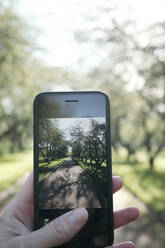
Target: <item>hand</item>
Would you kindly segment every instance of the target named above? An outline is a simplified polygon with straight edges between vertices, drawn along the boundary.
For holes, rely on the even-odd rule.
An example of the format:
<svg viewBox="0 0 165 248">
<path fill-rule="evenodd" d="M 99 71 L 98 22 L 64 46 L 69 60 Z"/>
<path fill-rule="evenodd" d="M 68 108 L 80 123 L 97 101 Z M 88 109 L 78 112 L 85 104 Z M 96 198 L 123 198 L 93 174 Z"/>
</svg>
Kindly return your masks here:
<svg viewBox="0 0 165 248">
<path fill-rule="evenodd" d="M 36 247 L 43 248 L 48 248 L 60 245 L 70 240 L 84 225 L 87 222 L 88 216 L 87 210 L 83 208 L 79 208 L 69 212 L 57 218 L 49 223 L 45 226 L 36 231 L 32 231 L 33 227 L 33 177 L 31 172 L 24 185 L 20 191 L 17 195 L 7 207 L 0 218 L 0 246 L 4 248 L 32 248 Z M 114 216 L 115 228 L 117 228 L 127 224 L 133 221 L 138 217 L 139 213 L 137 209 L 133 207 L 114 212 Z M 122 180 L 118 177 L 113 177 L 113 193 L 119 190 L 122 186 Z M 130 242 L 124 243 L 112 246 L 110 247 L 117 248 L 132 248 L 136 246 Z"/>
</svg>

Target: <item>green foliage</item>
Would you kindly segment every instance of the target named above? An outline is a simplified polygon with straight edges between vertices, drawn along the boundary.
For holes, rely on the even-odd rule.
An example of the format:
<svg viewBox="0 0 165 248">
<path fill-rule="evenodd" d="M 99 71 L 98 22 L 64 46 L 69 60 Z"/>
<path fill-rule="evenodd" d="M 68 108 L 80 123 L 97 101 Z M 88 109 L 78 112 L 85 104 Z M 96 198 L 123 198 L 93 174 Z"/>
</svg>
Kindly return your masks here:
<svg viewBox="0 0 165 248">
<path fill-rule="evenodd" d="M 76 36 L 80 42 L 90 42 L 95 48 L 95 55 L 98 59 L 97 63 L 88 73 L 89 88 L 103 90 L 110 96 L 111 102 L 111 114 L 112 144 L 114 149 L 118 150 L 122 147 L 126 147 L 129 160 L 135 157 L 138 149 L 144 149 L 148 156 L 148 160 L 151 169 L 153 169 L 155 159 L 165 147 L 165 143 L 164 139 L 165 133 L 165 127 L 164 123 L 165 119 L 165 56 L 164 58 L 165 50 L 165 27 L 164 22 L 156 24 L 143 31 L 139 32 L 135 22 L 128 20 L 121 23 L 114 19 L 109 21 L 109 26 L 105 28 L 98 22 L 93 22 L 90 30 L 80 30 L 80 33 L 77 32 Z M 99 11 L 99 16 L 101 15 L 105 18 L 107 13 L 111 12 L 111 8 L 106 7 L 106 11 Z M 146 42 L 144 43 L 142 38 L 145 38 Z M 97 36 L 98 32 L 103 35 Z M 90 23 L 95 20 L 89 20 Z M 101 51 L 107 51 L 104 53 Z"/>
<path fill-rule="evenodd" d="M 43 159 L 43 161 L 48 163 L 51 161 L 62 158 L 67 156 L 68 148 L 68 143 L 69 142 L 65 141 L 63 134 L 60 130 L 60 129 L 56 127 L 55 122 L 54 120 L 54 124 L 51 120 L 47 119 L 40 119 L 39 122 L 39 142 L 39 157 L 41 158 L 40 163 Z"/>
<path fill-rule="evenodd" d="M 0 168 L 0 183 L 1 181 L 0 187 L 0 191 L 4 191 L 5 190 L 10 186 L 12 186 L 18 179 L 22 177 L 28 172 L 32 170 L 32 151 L 27 151 L 25 152 L 21 152 L 13 154 L 7 154 L 7 153 L 2 156 L 1 155 Z"/>
<path fill-rule="evenodd" d="M 53 81 L 60 82 L 63 74 L 59 69 L 49 67 L 34 56 L 39 49 L 35 40 L 36 40 L 34 29 L 28 26 L 15 12 L 12 6 L 4 7 L 0 0 L 0 74 L 0 124 L 1 128 L 0 133 L 0 142 L 8 143 L 6 149 L 11 152 L 18 149 L 20 150 L 24 149 L 32 138 L 32 110 L 33 100 L 35 95 L 40 92 L 51 87 Z M 4 151 L 2 148 L 1 153 Z"/>
<path fill-rule="evenodd" d="M 0 85 L 1 89 L 0 94 L 0 141 L 3 145 L 0 146 L 0 154 L 6 151 L 14 152 L 25 148 L 32 137 L 32 104 L 34 96 L 39 92 L 47 89 L 51 89 L 53 82 L 60 83 L 70 84 L 72 88 L 82 90 L 86 89 L 95 90 L 103 90 L 111 97 L 111 117 L 112 143 L 113 147 L 116 151 L 123 147 L 127 148 L 127 155 L 129 159 L 135 158 L 138 150 L 144 149 L 147 155 L 151 170 L 153 169 L 154 161 L 164 148 L 165 124 L 164 126 L 165 114 L 165 60 L 164 56 L 165 52 L 165 27 L 163 22 L 154 25 L 142 32 L 138 33 L 136 25 L 131 19 L 119 24 L 116 20 L 110 20 L 108 27 L 104 28 L 94 19 L 90 19 L 94 25 L 89 25 L 92 29 L 85 31 L 77 32 L 76 36 L 80 42 L 89 42 L 94 44 L 98 63 L 85 75 L 72 71 L 71 73 L 58 68 L 50 68 L 41 61 L 35 58 L 35 54 L 38 49 L 35 39 L 34 30 L 25 23 L 15 12 L 12 6 L 7 7 L 0 1 Z M 99 14 L 102 18 L 113 10 L 106 8 L 106 13 L 103 6 L 99 10 Z M 74 144 L 73 150 L 77 157 L 81 152 L 81 148 Z M 141 36 L 146 38 L 147 42 L 141 42 Z M 103 34 L 97 38 L 98 33 Z M 97 16 L 98 11 L 94 12 Z"/>
<path fill-rule="evenodd" d="M 95 175 L 97 180 L 100 178 L 102 180 L 106 180 L 107 176 L 107 172 L 105 167 L 106 153 L 106 144 L 105 127 L 104 123 L 100 123 L 95 120 L 90 119 L 89 130 L 87 130 L 87 131 L 81 128 L 81 124 L 76 124 L 71 130 L 71 136 L 72 138 L 71 143 L 72 151 L 71 156 L 73 160 L 77 162 L 94 177 Z"/>
<path fill-rule="evenodd" d="M 43 162 L 45 161 L 41 162 L 40 161 L 39 168 L 39 180 L 42 180 L 48 178 L 58 166 L 60 166 L 64 161 L 68 159 L 69 158 L 63 158 L 59 159 L 55 160 L 57 161 L 52 161 L 48 163 Z"/>
<path fill-rule="evenodd" d="M 0 72 L 1 76 L 0 81 L 0 88 L 1 86 L 0 97 L 1 100 L 0 105 L 0 121 L 1 125 L 0 136 L 0 141 L 5 140 L 9 140 L 14 145 L 19 147 L 19 149 L 23 149 L 24 145 L 23 140 L 25 140 L 31 132 L 30 128 L 32 119 L 31 114 L 32 112 L 31 107 L 35 84 L 31 78 L 31 67 L 33 62 L 31 54 L 34 50 L 32 44 L 28 35 L 28 28 L 13 11 L 9 6 L 8 8 L 2 7 L 0 14 Z"/>
<path fill-rule="evenodd" d="M 113 173 L 122 177 L 124 181 L 124 183 L 129 189 L 131 191 L 140 199 L 144 202 L 148 204 L 151 208 L 158 212 L 163 220 L 165 220 L 165 213 L 164 209 L 165 203 L 164 193 L 165 183 L 165 174 L 164 159 L 164 155 L 162 155 L 157 161 L 156 159 L 156 164 L 155 171 L 149 171 L 148 168 L 147 162 L 144 158 L 140 161 L 142 162 L 134 163 L 136 162 L 131 163 L 123 158 L 120 157 L 119 154 L 114 154 L 113 159 Z M 139 155 L 142 155 L 141 152 Z"/>
</svg>

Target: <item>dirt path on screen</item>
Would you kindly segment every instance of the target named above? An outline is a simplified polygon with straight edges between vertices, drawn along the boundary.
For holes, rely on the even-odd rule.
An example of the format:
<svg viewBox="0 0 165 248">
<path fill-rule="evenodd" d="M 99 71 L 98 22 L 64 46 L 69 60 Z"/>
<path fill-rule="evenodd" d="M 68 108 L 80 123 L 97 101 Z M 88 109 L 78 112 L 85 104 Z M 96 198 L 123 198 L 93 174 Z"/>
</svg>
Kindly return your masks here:
<svg viewBox="0 0 165 248">
<path fill-rule="evenodd" d="M 40 186 L 40 196 L 39 194 L 40 202 L 40 208 L 52 208 L 54 207 L 59 208 L 74 208 L 82 206 L 88 208 L 100 208 L 102 199 L 100 199 L 101 189 L 94 183 L 92 178 L 81 166 L 77 165 L 70 158 L 66 161 L 65 161 L 53 171 L 53 173 L 48 176 L 45 180 L 41 181 Z"/>
<path fill-rule="evenodd" d="M 124 208 L 133 205 L 138 207 L 141 213 L 139 219 L 135 222 L 119 229 L 115 231 L 115 243 L 122 242 L 127 240 L 131 240 L 135 243 L 137 248 L 163 248 L 165 243 L 165 227 L 155 218 L 141 201 L 135 197 L 134 197 L 125 187 L 114 195 L 114 208 L 115 210 Z M 10 187 L 5 191 L 0 193 L 0 212 L 4 208 L 13 197 L 24 182 L 27 177 L 23 177 L 23 178 L 18 180 L 18 182 Z M 78 168 L 75 170 L 75 176 L 80 172 L 82 168 Z M 68 164 L 68 169 L 73 167 L 70 162 L 70 167 Z M 66 171 L 65 177 L 68 172 Z"/>
</svg>

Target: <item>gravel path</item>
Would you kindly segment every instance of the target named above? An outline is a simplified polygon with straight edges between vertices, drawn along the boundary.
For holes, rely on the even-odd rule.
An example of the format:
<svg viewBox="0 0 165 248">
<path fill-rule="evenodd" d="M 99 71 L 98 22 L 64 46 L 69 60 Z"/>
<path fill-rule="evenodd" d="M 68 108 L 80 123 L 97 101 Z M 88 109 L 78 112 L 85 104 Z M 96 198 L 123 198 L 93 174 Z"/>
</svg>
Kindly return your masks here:
<svg viewBox="0 0 165 248">
<path fill-rule="evenodd" d="M 135 197 L 125 188 L 124 188 L 114 195 L 114 209 L 119 209 L 130 206 L 135 206 L 139 208 L 141 214 L 140 215 L 139 219 L 135 222 L 119 229 L 115 231 L 115 242 L 119 242 L 124 241 L 131 240 L 135 243 L 137 248 L 164 248 L 165 246 L 165 226 L 164 226 L 158 222 L 155 218 L 149 211 L 144 204 Z"/>
</svg>

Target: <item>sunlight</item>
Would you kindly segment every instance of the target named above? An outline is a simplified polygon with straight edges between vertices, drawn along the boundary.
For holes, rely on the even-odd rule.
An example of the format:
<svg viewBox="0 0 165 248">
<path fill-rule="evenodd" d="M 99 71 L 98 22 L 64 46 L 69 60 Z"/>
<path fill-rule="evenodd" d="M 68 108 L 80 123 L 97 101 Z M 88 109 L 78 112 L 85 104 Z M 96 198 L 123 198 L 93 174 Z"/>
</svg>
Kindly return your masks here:
<svg viewBox="0 0 165 248">
<path fill-rule="evenodd" d="M 135 1 L 137 0 L 119 1 L 110 2 L 106 0 L 103 1 L 99 0 L 96 1 L 92 0 L 90 2 L 86 0 L 73 0 L 69 1 L 61 0 L 62 1 L 54 0 L 55 1 L 49 0 L 45 1 L 37 0 L 36 1 L 30 0 L 20 0 L 16 8 L 21 16 L 26 19 L 30 24 L 38 27 L 41 32 L 38 38 L 39 44 L 47 51 L 41 55 L 48 64 L 62 66 L 75 66 L 83 53 L 87 53 L 86 46 L 83 47 L 75 41 L 74 34 L 75 30 L 82 28 L 87 29 L 89 24 L 88 18 L 84 17 L 84 12 L 88 17 L 92 17 L 96 13 L 93 11 L 101 6 L 112 7 L 112 3 L 116 8 L 114 15 L 118 22 L 122 22 L 125 18 L 135 20 L 139 27 L 139 29 L 143 29 L 147 26 L 160 21 L 164 20 L 165 1 L 159 0 L 144 0 Z M 103 22 L 104 25 L 108 23 L 106 18 Z M 97 18 L 99 22 L 101 20 Z"/>
</svg>

